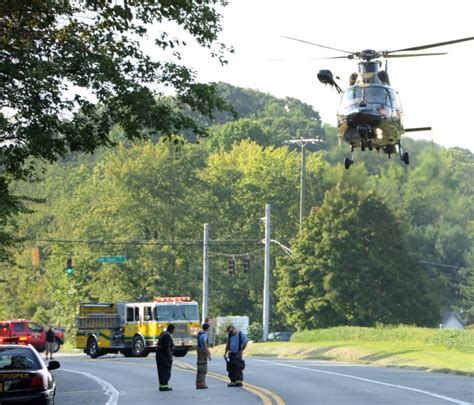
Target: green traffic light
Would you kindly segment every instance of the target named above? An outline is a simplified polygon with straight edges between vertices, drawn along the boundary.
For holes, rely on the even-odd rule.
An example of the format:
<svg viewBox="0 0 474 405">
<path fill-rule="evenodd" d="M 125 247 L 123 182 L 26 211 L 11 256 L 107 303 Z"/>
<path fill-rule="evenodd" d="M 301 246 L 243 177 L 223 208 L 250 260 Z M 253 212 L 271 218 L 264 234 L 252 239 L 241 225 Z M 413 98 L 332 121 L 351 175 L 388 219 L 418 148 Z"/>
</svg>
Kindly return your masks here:
<svg viewBox="0 0 474 405">
<path fill-rule="evenodd" d="M 73 272 L 72 258 L 70 257 L 67 258 L 66 267 L 66 273 L 68 277 L 72 276 Z"/>
</svg>

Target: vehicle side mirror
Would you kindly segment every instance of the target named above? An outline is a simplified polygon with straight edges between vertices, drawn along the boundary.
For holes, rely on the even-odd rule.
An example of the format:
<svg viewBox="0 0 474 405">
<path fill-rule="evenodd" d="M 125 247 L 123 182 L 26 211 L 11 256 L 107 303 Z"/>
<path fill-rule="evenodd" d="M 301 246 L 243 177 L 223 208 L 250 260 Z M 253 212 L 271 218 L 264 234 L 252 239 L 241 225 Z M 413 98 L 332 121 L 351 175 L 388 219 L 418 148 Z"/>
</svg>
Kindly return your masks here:
<svg viewBox="0 0 474 405">
<path fill-rule="evenodd" d="M 61 368 L 60 367 L 60 363 L 57 361 L 54 360 L 50 361 L 47 367 L 49 371 L 50 371 Z"/>
</svg>

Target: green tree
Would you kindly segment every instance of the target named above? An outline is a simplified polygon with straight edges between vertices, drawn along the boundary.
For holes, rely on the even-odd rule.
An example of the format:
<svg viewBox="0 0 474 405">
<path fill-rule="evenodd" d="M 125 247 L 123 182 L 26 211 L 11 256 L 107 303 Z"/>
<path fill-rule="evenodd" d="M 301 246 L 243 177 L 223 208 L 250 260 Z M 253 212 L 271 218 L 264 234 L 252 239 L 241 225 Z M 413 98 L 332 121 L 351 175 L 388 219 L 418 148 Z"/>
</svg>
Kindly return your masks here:
<svg viewBox="0 0 474 405">
<path fill-rule="evenodd" d="M 242 141 L 230 150 L 212 154 L 209 158 L 207 167 L 199 174 L 206 183 L 208 191 L 207 197 L 208 203 L 212 208 L 208 213 L 212 239 L 223 241 L 222 245 L 213 247 L 214 254 L 211 258 L 211 268 L 214 272 L 209 306 L 216 309 L 225 315 L 248 314 L 252 321 L 260 320 L 262 311 L 263 267 L 263 247 L 261 243 L 264 233 L 264 228 L 261 219 L 265 212 L 265 204 L 271 203 L 272 237 L 285 244 L 297 234 L 299 222 L 299 170 L 300 157 L 298 153 L 287 148 L 263 147 L 254 142 Z M 308 157 L 308 179 L 307 206 L 318 205 L 322 199 L 326 166 L 320 154 L 313 154 Z M 240 269 L 236 276 L 230 276 L 227 270 L 228 256 L 217 256 L 216 252 L 228 254 L 251 252 L 251 273 L 245 275 Z M 278 247 L 274 247 L 271 255 L 283 254 Z M 242 239 L 248 242 L 234 243 L 234 239 Z M 280 321 L 274 317 L 271 322 Z M 229 244 L 224 244 L 227 239 Z"/>
<path fill-rule="evenodd" d="M 464 317 L 470 324 L 474 323 L 474 249 L 470 249 L 472 250 L 466 254 L 466 266 L 461 272 L 463 279 L 463 283 L 461 287 L 462 305 Z"/>
<path fill-rule="evenodd" d="M 339 325 L 353 325 L 370 326 L 376 323 L 432 325 L 436 323 L 438 315 L 438 307 L 430 295 L 428 281 L 406 245 L 399 223 L 387 205 L 374 192 L 363 192 L 350 188 L 337 187 L 326 194 L 323 204 L 311 213 L 303 233 L 293 244 L 294 258 L 282 260 L 277 269 L 279 280 L 277 292 L 279 299 L 277 309 L 286 316 L 287 322 L 301 329 Z"/>
<path fill-rule="evenodd" d="M 150 27 L 172 22 L 182 28 L 186 34 L 224 63 L 225 46 L 216 41 L 221 30 L 218 6 L 227 4 L 225 0 L 180 1 L 146 1 L 132 0 L 116 2 L 98 0 L 54 1 L 5 0 L 1 2 L 0 71 L 0 197 L 3 205 L 11 202 L 9 186 L 12 179 L 31 179 L 38 170 L 38 160 L 53 162 L 70 151 L 93 152 L 98 146 L 114 144 L 109 135 L 112 126 L 119 123 L 128 139 L 138 139 L 150 136 L 171 137 L 189 128 L 199 136 L 205 135 L 207 130 L 182 111 L 190 109 L 206 116 L 212 116 L 212 112 L 225 106 L 216 94 L 214 86 L 197 83 L 193 70 L 181 64 L 179 51 L 186 43 L 164 31 L 153 32 Z M 154 36 L 155 52 L 153 58 L 142 51 L 139 40 Z M 160 99 L 162 87 L 171 87 L 176 94 L 173 104 Z"/>
</svg>

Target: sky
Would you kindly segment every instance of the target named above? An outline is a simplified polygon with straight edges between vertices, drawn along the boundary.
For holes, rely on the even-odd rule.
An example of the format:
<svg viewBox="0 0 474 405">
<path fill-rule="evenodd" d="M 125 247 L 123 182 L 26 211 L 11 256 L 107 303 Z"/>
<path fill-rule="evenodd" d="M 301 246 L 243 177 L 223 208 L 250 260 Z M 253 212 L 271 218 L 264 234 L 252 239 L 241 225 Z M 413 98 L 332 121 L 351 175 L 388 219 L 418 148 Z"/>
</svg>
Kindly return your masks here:
<svg viewBox="0 0 474 405">
<path fill-rule="evenodd" d="M 295 97 L 313 106 L 320 114 L 325 123 L 336 126 L 336 113 L 340 98 L 335 90 L 318 82 L 316 75 L 320 69 L 329 69 L 347 83 L 350 73 L 357 71 L 357 62 L 353 60 L 310 60 L 316 58 L 341 55 L 335 52 L 285 39 L 281 36 L 290 36 L 337 48 L 358 51 L 365 49 L 390 50 L 474 36 L 474 0 L 410 0 L 403 0 L 379 2 L 336 0 L 327 1 L 293 0 L 231 0 L 223 10 L 221 41 L 235 49 L 235 54 L 228 56 L 229 62 L 224 68 L 204 50 L 192 45 L 183 53 L 185 63 L 196 70 L 200 82 L 221 81 L 238 86 L 260 90 L 279 97 Z M 405 127 L 432 126 L 433 131 L 409 135 L 416 139 L 428 139 L 447 147 L 459 146 L 474 151 L 474 41 L 430 50 L 449 53 L 444 56 L 390 59 L 388 69 L 392 85 L 400 94 L 405 115 Z"/>
</svg>

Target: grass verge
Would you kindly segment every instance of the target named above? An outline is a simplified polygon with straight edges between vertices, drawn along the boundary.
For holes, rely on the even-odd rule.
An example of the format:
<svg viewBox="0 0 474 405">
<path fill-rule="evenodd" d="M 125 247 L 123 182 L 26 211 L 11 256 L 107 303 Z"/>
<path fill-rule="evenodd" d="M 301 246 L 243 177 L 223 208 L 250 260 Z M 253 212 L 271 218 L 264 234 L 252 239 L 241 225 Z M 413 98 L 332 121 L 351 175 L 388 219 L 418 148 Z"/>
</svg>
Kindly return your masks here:
<svg viewBox="0 0 474 405">
<path fill-rule="evenodd" d="M 402 326 L 398 327 L 367 328 L 349 327 L 334 328 L 303 332 L 294 334 L 291 342 L 250 343 L 245 353 L 250 356 L 303 359 L 326 360 L 370 364 L 381 366 L 407 367 L 432 371 L 455 373 L 474 376 L 474 331 L 449 331 L 443 330 Z M 217 347 L 216 354 L 223 352 L 223 348 Z"/>
</svg>

